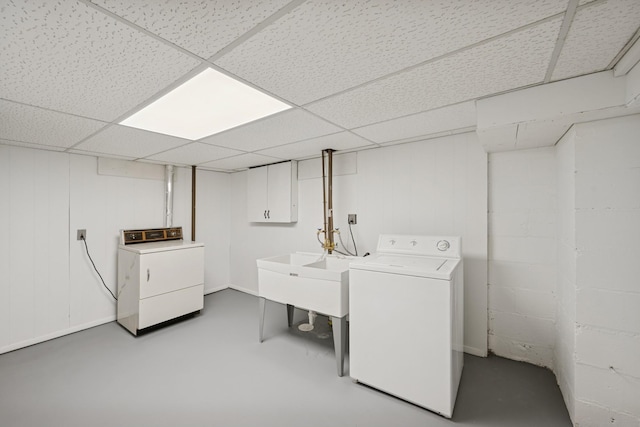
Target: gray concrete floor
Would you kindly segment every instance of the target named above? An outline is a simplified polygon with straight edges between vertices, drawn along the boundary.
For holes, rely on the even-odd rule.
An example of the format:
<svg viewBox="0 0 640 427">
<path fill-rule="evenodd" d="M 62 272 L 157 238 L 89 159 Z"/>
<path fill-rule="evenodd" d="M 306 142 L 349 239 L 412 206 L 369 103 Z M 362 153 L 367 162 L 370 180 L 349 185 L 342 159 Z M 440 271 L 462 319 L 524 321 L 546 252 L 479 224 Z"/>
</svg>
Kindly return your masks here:
<svg viewBox="0 0 640 427">
<path fill-rule="evenodd" d="M 335 426 L 571 426 L 568 414 L 553 374 L 545 369 L 496 357 L 482 358 L 467 355 L 453 420 L 448 420 L 421 408 L 362 385 L 354 384 L 348 376 L 348 356 L 345 377 L 337 377 L 331 334 L 324 318 L 318 317 L 318 331 L 307 335 L 287 326 L 285 306 L 267 303 L 264 343 L 258 343 L 258 302 L 256 297 L 231 290 L 225 290 L 205 297 L 205 308 L 200 315 L 135 338 L 114 322 L 9 353 L 0 356 L 0 426 Z M 296 311 L 295 322 L 302 323 L 306 317 L 304 312 Z"/>
</svg>

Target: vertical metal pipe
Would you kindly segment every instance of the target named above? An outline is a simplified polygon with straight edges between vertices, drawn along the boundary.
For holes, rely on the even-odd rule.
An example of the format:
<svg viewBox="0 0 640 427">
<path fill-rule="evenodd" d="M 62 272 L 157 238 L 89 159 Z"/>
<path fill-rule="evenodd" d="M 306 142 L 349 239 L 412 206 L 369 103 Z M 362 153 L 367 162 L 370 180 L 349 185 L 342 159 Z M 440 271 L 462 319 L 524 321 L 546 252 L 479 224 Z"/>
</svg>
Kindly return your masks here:
<svg viewBox="0 0 640 427">
<path fill-rule="evenodd" d="M 168 228 L 173 226 L 173 192 L 174 170 L 174 165 L 165 165 L 165 212 L 164 227 Z"/>
<path fill-rule="evenodd" d="M 329 243 L 330 248 L 327 253 L 331 254 L 334 247 L 335 247 L 334 240 L 333 210 L 332 189 L 332 177 L 333 173 L 332 166 L 332 157 L 333 149 L 327 149 L 328 159 L 328 225 L 327 236 Z"/>
<path fill-rule="evenodd" d="M 323 197 L 323 213 L 324 229 L 323 227 L 325 241 L 324 243 L 326 247 L 328 230 L 327 227 L 327 212 L 326 189 L 326 183 L 325 160 L 325 149 L 322 152 L 322 175 Z"/>
<path fill-rule="evenodd" d="M 191 223 L 192 227 L 191 228 L 191 240 L 194 241 L 196 240 L 196 168 L 195 164 L 192 168 L 192 202 Z"/>
</svg>

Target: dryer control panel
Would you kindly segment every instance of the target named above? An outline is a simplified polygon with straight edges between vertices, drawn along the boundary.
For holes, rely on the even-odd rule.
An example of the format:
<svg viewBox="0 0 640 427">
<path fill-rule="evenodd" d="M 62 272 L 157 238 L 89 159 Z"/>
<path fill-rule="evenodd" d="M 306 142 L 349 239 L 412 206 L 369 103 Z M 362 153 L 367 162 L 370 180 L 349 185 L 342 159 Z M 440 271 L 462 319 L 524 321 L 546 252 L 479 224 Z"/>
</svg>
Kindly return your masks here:
<svg viewBox="0 0 640 427">
<path fill-rule="evenodd" d="M 422 256 L 439 256 L 453 258 L 459 258 L 461 255 L 461 236 L 433 236 L 411 235 L 398 235 L 384 234 L 379 236 L 377 248 L 378 253 L 400 254 Z"/>
<path fill-rule="evenodd" d="M 183 238 L 182 227 L 175 227 L 171 228 L 146 229 L 134 230 L 121 230 L 121 244 L 125 245 L 132 244 L 153 242 L 173 240 L 179 240 Z"/>
</svg>

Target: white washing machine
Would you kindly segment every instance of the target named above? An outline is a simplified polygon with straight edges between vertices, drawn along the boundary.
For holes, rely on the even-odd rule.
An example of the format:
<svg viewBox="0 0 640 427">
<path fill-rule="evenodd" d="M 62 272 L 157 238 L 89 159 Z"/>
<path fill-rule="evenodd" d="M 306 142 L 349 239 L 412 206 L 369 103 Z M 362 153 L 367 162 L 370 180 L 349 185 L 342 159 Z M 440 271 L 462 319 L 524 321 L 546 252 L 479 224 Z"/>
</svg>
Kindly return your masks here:
<svg viewBox="0 0 640 427">
<path fill-rule="evenodd" d="M 460 237 L 438 236 L 380 235 L 376 254 L 350 264 L 349 312 L 350 316 L 349 329 L 350 375 L 354 380 L 385 392 L 450 418 L 453 411 L 463 367 L 463 275 Z"/>
</svg>

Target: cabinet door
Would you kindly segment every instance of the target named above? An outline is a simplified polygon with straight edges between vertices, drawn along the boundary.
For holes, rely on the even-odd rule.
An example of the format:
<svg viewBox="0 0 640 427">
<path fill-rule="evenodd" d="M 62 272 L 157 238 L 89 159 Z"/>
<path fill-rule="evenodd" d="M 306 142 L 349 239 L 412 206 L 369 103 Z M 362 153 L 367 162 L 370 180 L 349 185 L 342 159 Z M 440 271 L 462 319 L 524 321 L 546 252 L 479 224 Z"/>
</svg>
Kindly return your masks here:
<svg viewBox="0 0 640 427">
<path fill-rule="evenodd" d="M 268 167 L 260 167 L 258 168 L 249 169 L 248 174 L 247 206 L 248 214 L 248 220 L 251 222 L 263 222 L 267 221 L 266 214 L 268 207 L 268 203 L 267 199 L 268 195 L 267 185 L 268 177 Z"/>
<path fill-rule="evenodd" d="M 291 222 L 291 185 L 291 174 L 292 162 L 286 162 L 270 165 L 268 168 L 268 221 L 275 222 Z"/>
</svg>

